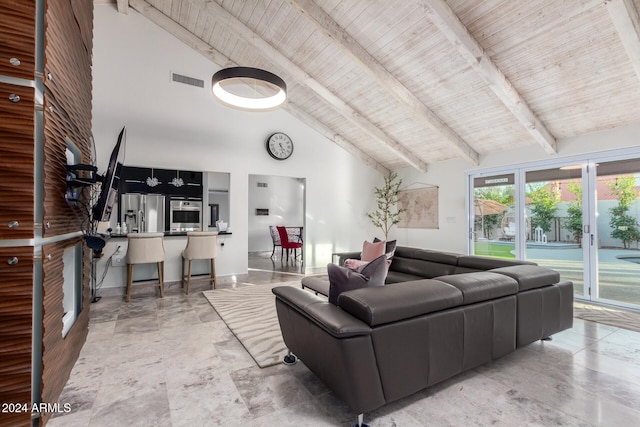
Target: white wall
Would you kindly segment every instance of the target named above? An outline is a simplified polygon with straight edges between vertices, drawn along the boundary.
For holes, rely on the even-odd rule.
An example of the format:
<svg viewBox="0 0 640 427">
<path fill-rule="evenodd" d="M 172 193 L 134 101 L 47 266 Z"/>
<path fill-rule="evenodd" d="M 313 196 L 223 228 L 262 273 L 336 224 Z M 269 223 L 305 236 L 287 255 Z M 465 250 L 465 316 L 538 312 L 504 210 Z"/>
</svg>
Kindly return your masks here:
<svg viewBox="0 0 640 427">
<path fill-rule="evenodd" d="M 194 51 L 130 8 L 128 15 L 118 14 L 114 4 L 96 4 L 94 18 L 93 85 L 93 131 L 96 144 L 99 171 L 103 172 L 119 131 L 126 124 L 127 135 L 125 164 L 146 165 L 162 168 L 224 172 L 230 173 L 230 222 L 233 234 L 221 249 L 216 266 L 219 276 L 247 273 L 248 244 L 248 176 L 252 174 L 306 178 L 306 267 L 323 266 L 330 262 L 332 252 L 356 249 L 361 246 L 362 240 L 374 232 L 363 214 L 374 205 L 373 187 L 381 183 L 381 175 L 281 109 L 273 112 L 249 113 L 228 108 L 215 101 L 210 91 L 210 78 L 220 67 Z M 265 138 L 276 130 L 287 133 L 294 141 L 295 149 L 292 157 L 283 162 L 272 159 L 265 150 Z M 171 71 L 206 81 L 204 89 L 171 82 Z M 168 281 L 177 279 L 166 276 Z"/>
<path fill-rule="evenodd" d="M 452 160 L 429 165 L 427 173 L 421 173 L 413 169 L 407 169 L 400 171 L 399 175 L 403 181 L 402 189 L 409 188 L 417 188 L 434 185 L 438 186 L 438 211 L 439 229 L 421 229 L 393 228 L 390 234 L 390 239 L 396 237 L 399 245 L 425 248 L 456 252 L 464 252 L 466 235 L 465 188 L 465 178 L 464 171 L 469 164 L 462 160 Z"/>
<path fill-rule="evenodd" d="M 288 177 L 267 176 L 259 175 L 250 175 L 249 179 L 248 244 L 250 252 L 273 251 L 273 243 L 269 230 L 269 226 L 283 225 L 288 226 L 304 226 L 304 180 Z M 256 209 L 269 209 L 269 215 L 256 215 Z M 268 187 L 258 187 L 257 182 L 265 183 Z"/>
</svg>

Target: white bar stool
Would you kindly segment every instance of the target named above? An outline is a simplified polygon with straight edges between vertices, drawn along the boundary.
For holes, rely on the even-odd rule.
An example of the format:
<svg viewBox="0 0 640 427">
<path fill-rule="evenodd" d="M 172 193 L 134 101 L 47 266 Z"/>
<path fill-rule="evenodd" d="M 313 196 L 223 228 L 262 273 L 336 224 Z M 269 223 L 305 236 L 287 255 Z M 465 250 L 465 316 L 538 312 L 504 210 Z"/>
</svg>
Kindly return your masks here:
<svg viewBox="0 0 640 427">
<path fill-rule="evenodd" d="M 186 277 L 186 294 L 189 295 L 190 286 L 191 282 L 202 281 L 210 281 L 213 289 L 216 289 L 215 264 L 215 258 L 217 254 L 217 231 L 193 231 L 187 233 L 187 244 L 182 254 L 182 274 L 181 278 L 182 286 L 184 286 Z M 191 273 L 192 261 L 199 259 L 210 259 L 211 271 L 210 276 L 196 279 L 191 279 Z M 188 261 L 188 271 L 185 277 L 185 261 Z"/>
<path fill-rule="evenodd" d="M 128 242 L 127 255 L 126 253 L 127 263 L 127 277 L 126 302 L 130 301 L 133 279 L 134 265 L 139 264 L 156 263 L 158 271 L 158 283 L 153 283 L 138 285 L 136 287 L 160 287 L 160 296 L 164 297 L 164 259 L 165 255 L 164 248 L 164 233 L 127 233 Z"/>
</svg>

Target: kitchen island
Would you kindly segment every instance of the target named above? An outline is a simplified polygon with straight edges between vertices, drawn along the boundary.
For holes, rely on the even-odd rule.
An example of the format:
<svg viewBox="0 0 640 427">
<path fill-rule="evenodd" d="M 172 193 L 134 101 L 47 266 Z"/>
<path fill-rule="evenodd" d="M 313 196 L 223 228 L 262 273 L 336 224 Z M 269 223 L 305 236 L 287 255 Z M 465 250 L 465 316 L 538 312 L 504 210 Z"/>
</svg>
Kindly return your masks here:
<svg viewBox="0 0 640 427">
<path fill-rule="evenodd" d="M 106 241 L 101 258 L 94 259 L 97 296 L 105 296 L 124 295 L 126 284 L 126 255 L 128 243 L 127 236 L 123 234 L 112 234 Z M 165 289 L 174 286 L 180 286 L 181 274 L 181 254 L 187 244 L 187 232 L 165 232 L 164 242 L 165 256 L 164 270 L 165 282 Z M 233 250 L 225 250 L 233 245 L 232 232 L 219 232 L 218 239 L 218 253 L 216 259 L 216 270 L 218 283 L 245 279 L 224 268 L 227 264 L 227 258 L 233 256 Z M 134 286 L 132 296 L 133 301 L 137 293 L 135 288 L 136 282 L 143 282 L 149 280 L 157 280 L 157 270 L 155 264 L 136 265 L 134 272 Z M 194 260 L 192 268 L 192 275 L 206 274 L 209 270 L 209 263 L 205 260 Z M 155 291 L 147 288 L 138 291 L 142 293 L 150 293 Z"/>
</svg>

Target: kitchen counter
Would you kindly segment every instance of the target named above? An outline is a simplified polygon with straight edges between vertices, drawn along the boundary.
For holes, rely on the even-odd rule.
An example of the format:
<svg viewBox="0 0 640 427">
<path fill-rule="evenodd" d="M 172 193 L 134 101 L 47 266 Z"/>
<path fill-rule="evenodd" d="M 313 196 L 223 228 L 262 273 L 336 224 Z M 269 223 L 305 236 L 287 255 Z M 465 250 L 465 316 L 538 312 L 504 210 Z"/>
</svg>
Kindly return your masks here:
<svg viewBox="0 0 640 427">
<path fill-rule="evenodd" d="M 165 237 L 182 236 L 187 236 L 187 232 L 183 231 L 167 231 L 165 232 L 164 233 Z M 128 234 L 117 234 L 113 233 L 109 235 L 108 234 L 108 238 L 126 238 Z M 232 232 L 224 231 L 226 232 L 219 232 L 218 235 L 221 236 L 228 236 L 232 235 Z"/>
<path fill-rule="evenodd" d="M 106 244 L 102 252 L 102 256 L 96 260 L 96 276 L 100 281 L 98 294 L 103 296 L 124 294 L 126 279 L 126 256 L 128 241 L 126 234 L 114 234 L 106 238 Z M 187 243 L 187 232 L 165 232 L 164 246 L 165 252 L 164 272 L 166 286 L 172 283 L 179 285 L 182 261 L 181 255 Z M 217 278 L 224 281 L 226 277 L 236 279 L 247 273 L 239 275 L 232 269 L 230 259 L 233 255 L 233 244 L 230 232 L 223 232 L 218 234 L 218 253 L 216 259 L 216 266 Z M 155 264 L 142 264 L 135 267 L 134 282 L 144 280 L 157 276 Z M 192 275 L 204 274 L 209 271 L 209 264 L 207 260 L 196 260 L 192 267 Z M 136 292 L 134 283 L 134 297 Z"/>
</svg>

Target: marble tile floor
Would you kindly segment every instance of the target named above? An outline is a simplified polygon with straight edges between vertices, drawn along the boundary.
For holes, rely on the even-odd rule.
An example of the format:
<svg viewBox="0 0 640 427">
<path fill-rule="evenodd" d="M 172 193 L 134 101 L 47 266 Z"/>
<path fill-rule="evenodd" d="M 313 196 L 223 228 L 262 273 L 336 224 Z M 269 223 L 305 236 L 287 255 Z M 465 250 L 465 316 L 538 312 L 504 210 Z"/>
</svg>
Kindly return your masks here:
<svg viewBox="0 0 640 427">
<path fill-rule="evenodd" d="M 305 271 L 304 261 L 299 256 L 294 258 L 292 253 L 288 260 L 286 254 L 282 257 L 279 248 L 275 252 L 273 257 L 271 257 L 271 252 L 252 252 L 248 254 L 248 267 L 252 269 L 258 269 L 303 274 Z"/>
<path fill-rule="evenodd" d="M 105 297 L 91 306 L 91 319 L 88 339 L 58 402 L 71 404 L 71 412 L 51 418 L 48 427 L 101 426 L 349 426 L 355 421 L 355 415 L 299 362 L 293 366 L 278 365 L 264 369 L 258 367 L 202 295 L 207 283 L 200 283 L 186 297 L 178 284 L 169 287 L 163 299 L 141 290 L 128 304 L 119 297 Z M 365 422 L 372 426 L 556 426 L 606 426 L 637 425 L 640 419 L 640 333 L 575 318 L 573 329 L 555 335 L 553 341 L 537 342 L 492 363 L 470 371 L 365 415 Z M 291 280 L 291 273 L 254 270 L 249 273 L 249 282 L 256 284 Z M 244 286 L 240 283 L 223 286 Z"/>
</svg>

